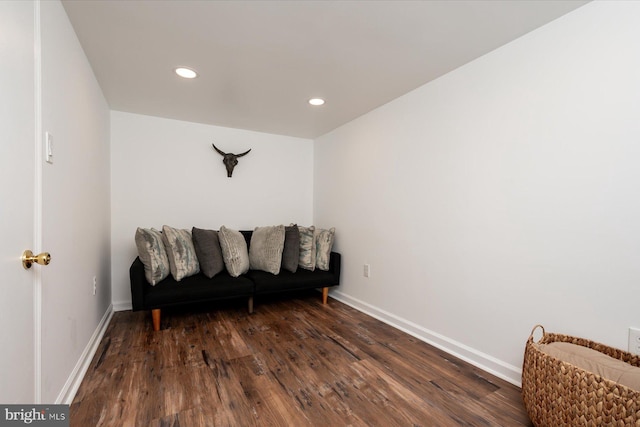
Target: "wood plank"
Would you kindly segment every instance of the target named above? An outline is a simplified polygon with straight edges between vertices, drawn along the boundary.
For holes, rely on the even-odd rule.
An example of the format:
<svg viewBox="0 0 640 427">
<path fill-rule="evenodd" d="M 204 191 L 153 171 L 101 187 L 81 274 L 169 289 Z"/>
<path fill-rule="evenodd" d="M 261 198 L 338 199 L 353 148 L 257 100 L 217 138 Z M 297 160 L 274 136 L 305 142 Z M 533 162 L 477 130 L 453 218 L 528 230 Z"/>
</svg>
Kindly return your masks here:
<svg viewBox="0 0 640 427">
<path fill-rule="evenodd" d="M 324 306 L 316 293 L 261 299 L 253 315 L 248 314 L 244 304 L 227 303 L 191 310 L 162 310 L 162 330 L 153 332 L 146 312 L 115 312 L 70 409 L 71 426 L 244 426 L 287 425 L 303 426 L 332 425 L 370 426 L 375 425 L 489 425 L 530 426 L 520 395 L 519 389 L 412 337 L 332 299 Z"/>
</svg>

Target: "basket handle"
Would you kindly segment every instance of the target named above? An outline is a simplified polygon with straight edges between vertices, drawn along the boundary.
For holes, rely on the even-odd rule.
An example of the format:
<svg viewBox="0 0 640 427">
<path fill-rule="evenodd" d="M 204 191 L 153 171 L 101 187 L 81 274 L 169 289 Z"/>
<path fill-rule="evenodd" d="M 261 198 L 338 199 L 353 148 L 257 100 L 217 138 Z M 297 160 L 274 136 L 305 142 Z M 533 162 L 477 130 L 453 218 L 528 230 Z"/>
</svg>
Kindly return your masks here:
<svg viewBox="0 0 640 427">
<path fill-rule="evenodd" d="M 542 329 L 542 334 L 544 338 L 545 332 L 545 330 L 543 326 L 539 324 L 538 324 L 536 325 L 535 325 L 531 332 L 529 337 L 528 340 L 529 341 L 533 342 L 533 335 L 537 328 L 538 330 L 538 328 Z"/>
</svg>

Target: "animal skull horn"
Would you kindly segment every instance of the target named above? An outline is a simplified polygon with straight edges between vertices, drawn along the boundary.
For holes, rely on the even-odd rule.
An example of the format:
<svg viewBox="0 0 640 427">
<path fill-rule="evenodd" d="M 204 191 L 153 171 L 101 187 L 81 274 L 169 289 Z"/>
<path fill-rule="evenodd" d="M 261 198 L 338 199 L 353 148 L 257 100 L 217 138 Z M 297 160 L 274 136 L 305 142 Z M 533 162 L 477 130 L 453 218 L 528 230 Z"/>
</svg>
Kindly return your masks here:
<svg viewBox="0 0 640 427">
<path fill-rule="evenodd" d="M 238 163 L 238 158 L 244 156 L 252 150 L 250 149 L 245 152 L 240 154 L 226 153 L 217 148 L 213 143 L 212 145 L 217 152 L 223 156 L 223 162 L 227 170 L 227 176 L 232 178 L 233 169 Z"/>
</svg>

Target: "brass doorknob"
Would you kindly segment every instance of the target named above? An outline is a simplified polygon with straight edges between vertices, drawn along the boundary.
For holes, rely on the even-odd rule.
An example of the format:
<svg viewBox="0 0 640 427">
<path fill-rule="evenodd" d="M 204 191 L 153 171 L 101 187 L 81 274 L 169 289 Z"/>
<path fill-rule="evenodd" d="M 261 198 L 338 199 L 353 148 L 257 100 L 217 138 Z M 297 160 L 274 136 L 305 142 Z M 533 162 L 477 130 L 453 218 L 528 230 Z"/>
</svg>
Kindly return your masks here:
<svg viewBox="0 0 640 427">
<path fill-rule="evenodd" d="M 31 267 L 34 262 L 41 265 L 47 265 L 51 262 L 51 257 L 49 253 L 45 252 L 39 254 L 34 256 L 31 250 L 25 250 L 22 255 L 22 263 L 24 268 L 27 269 L 31 268 Z"/>
</svg>

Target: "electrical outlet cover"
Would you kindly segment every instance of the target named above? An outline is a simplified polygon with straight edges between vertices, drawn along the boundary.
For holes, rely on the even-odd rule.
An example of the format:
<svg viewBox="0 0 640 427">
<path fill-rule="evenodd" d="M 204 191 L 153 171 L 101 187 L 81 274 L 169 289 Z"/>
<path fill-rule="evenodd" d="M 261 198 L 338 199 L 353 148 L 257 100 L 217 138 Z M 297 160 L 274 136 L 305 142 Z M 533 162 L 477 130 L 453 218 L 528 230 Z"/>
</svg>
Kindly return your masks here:
<svg viewBox="0 0 640 427">
<path fill-rule="evenodd" d="M 635 354 L 640 355 L 640 328 L 635 328 L 629 327 L 628 350 L 629 352 Z"/>
</svg>

